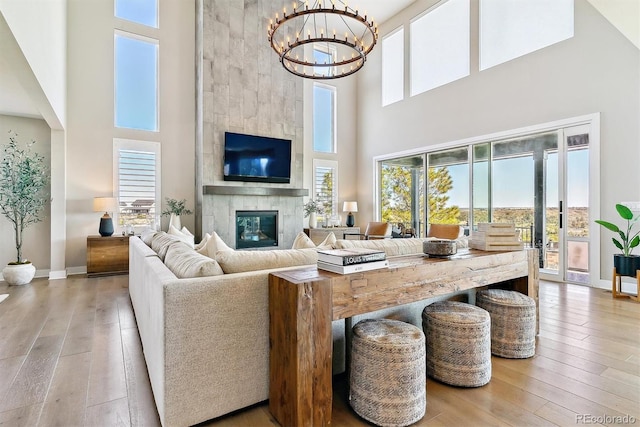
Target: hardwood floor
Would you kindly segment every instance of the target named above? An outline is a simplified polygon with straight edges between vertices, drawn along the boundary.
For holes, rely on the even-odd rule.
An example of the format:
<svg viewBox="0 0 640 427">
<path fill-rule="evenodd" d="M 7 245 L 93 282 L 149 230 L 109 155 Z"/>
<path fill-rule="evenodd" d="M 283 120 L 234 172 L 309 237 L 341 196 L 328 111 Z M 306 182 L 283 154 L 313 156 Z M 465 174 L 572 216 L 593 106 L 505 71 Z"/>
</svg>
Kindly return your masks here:
<svg viewBox="0 0 640 427">
<path fill-rule="evenodd" d="M 156 426 L 160 424 L 154 403 L 127 287 L 128 275 L 93 278 L 73 276 L 65 280 L 50 281 L 39 279 L 24 287 L 10 287 L 0 281 L 0 294 L 9 293 L 10 297 L 0 304 L 0 426 Z M 419 426 L 501 425 L 507 426 L 599 424 L 640 424 L 640 304 L 627 300 L 613 300 L 609 292 L 580 286 L 540 282 L 540 330 L 535 357 L 524 360 L 493 358 L 492 381 L 484 387 L 472 389 L 450 387 L 431 380 L 427 380 L 427 411 Z M 268 426 L 277 424 L 269 414 L 267 404 L 263 403 L 206 423 L 210 426 Z M 333 426 L 367 426 L 348 406 L 345 377 L 335 378 Z"/>
</svg>

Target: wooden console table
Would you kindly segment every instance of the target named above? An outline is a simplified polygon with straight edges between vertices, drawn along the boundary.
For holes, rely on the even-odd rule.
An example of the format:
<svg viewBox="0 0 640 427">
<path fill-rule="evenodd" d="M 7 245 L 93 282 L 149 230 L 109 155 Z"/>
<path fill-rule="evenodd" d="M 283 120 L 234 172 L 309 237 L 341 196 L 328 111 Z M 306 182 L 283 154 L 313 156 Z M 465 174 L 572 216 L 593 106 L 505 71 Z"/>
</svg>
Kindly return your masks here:
<svg viewBox="0 0 640 427">
<path fill-rule="evenodd" d="M 409 303 L 464 290 L 492 286 L 518 290 L 533 297 L 538 304 L 538 258 L 536 248 L 513 252 L 486 252 L 475 250 L 462 251 L 449 259 L 428 258 L 421 255 L 391 258 L 389 268 L 345 275 L 318 270 L 314 267 L 272 273 L 269 277 L 269 301 L 270 377 L 269 410 L 282 426 L 325 426 L 331 423 L 332 397 L 332 321 L 385 308 Z"/>
</svg>

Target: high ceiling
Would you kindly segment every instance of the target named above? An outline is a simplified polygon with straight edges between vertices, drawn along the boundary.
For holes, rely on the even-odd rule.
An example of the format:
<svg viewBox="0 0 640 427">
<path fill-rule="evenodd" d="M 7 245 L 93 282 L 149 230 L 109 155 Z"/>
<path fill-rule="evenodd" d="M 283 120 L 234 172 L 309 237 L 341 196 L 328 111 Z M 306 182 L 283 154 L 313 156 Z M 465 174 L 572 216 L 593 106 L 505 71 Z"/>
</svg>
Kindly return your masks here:
<svg viewBox="0 0 640 427">
<path fill-rule="evenodd" d="M 10 58 L 4 58 L 0 57 L 0 115 L 10 115 L 37 118 L 41 118 L 42 114 L 38 110 L 36 106 L 13 73 L 9 64 Z M 397 13 L 415 0 L 354 0 L 348 3 L 355 5 L 364 13 L 364 11 L 379 24 Z"/>
</svg>

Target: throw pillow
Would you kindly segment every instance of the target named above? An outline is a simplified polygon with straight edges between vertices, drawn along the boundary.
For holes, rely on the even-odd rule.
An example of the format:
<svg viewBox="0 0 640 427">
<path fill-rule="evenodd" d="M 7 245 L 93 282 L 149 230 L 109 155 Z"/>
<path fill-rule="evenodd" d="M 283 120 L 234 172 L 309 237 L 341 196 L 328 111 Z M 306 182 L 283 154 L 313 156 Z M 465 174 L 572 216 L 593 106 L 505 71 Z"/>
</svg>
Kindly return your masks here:
<svg viewBox="0 0 640 427">
<path fill-rule="evenodd" d="M 154 236 L 157 232 L 150 228 L 146 228 L 148 229 L 143 230 L 140 237 L 147 246 L 151 247 L 151 243 Z"/>
<path fill-rule="evenodd" d="M 165 265 L 179 278 L 188 278 L 223 275 L 224 273 L 217 261 L 196 252 L 185 244 L 174 244 L 168 248 L 165 259 Z"/>
<path fill-rule="evenodd" d="M 209 257 L 216 260 L 216 255 L 218 251 L 234 251 L 234 249 L 230 248 L 217 234 L 214 230 L 210 237 L 204 245 L 197 252 L 201 254 Z"/>
<path fill-rule="evenodd" d="M 209 233 L 205 233 L 205 234 L 200 243 L 196 244 L 194 247 L 195 250 L 198 251 L 206 244 L 208 240 L 211 236 Z"/>
<path fill-rule="evenodd" d="M 319 244 L 317 246 L 318 249 L 332 249 L 336 243 L 337 241 L 335 234 L 332 232 L 330 232 L 323 241 Z"/>
<path fill-rule="evenodd" d="M 159 258 L 164 261 L 166 254 L 168 249 L 171 245 L 181 241 L 178 237 L 169 234 L 165 232 L 157 232 L 153 237 L 151 244 L 151 248 L 157 253 Z"/>
<path fill-rule="evenodd" d="M 258 251 L 218 251 L 216 258 L 225 274 L 262 270 L 286 267 L 313 265 L 317 264 L 317 253 L 316 249 L 307 248 L 303 249 L 274 250 Z"/>
<path fill-rule="evenodd" d="M 170 225 L 169 228 L 168 234 L 171 235 L 175 236 L 179 239 L 187 244 L 193 249 L 194 247 L 194 236 L 185 234 L 172 225 Z"/>
<path fill-rule="evenodd" d="M 294 249 L 315 248 L 316 246 L 310 238 L 303 232 L 299 232 L 294 240 L 292 247 L 292 249 Z"/>
</svg>

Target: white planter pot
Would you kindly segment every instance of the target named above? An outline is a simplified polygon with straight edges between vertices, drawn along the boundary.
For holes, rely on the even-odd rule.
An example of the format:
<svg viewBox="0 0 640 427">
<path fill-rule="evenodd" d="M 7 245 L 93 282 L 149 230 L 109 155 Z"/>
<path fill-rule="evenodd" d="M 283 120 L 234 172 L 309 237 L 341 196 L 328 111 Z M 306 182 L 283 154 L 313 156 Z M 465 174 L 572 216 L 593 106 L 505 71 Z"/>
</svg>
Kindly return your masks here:
<svg viewBox="0 0 640 427">
<path fill-rule="evenodd" d="M 3 277 L 6 282 L 10 285 L 24 285 L 30 283 L 34 277 L 36 269 L 34 265 L 30 263 L 26 264 L 8 265 L 3 269 Z"/>
<path fill-rule="evenodd" d="M 317 226 L 317 219 L 315 211 L 309 214 L 309 228 L 316 228 Z"/>
</svg>

